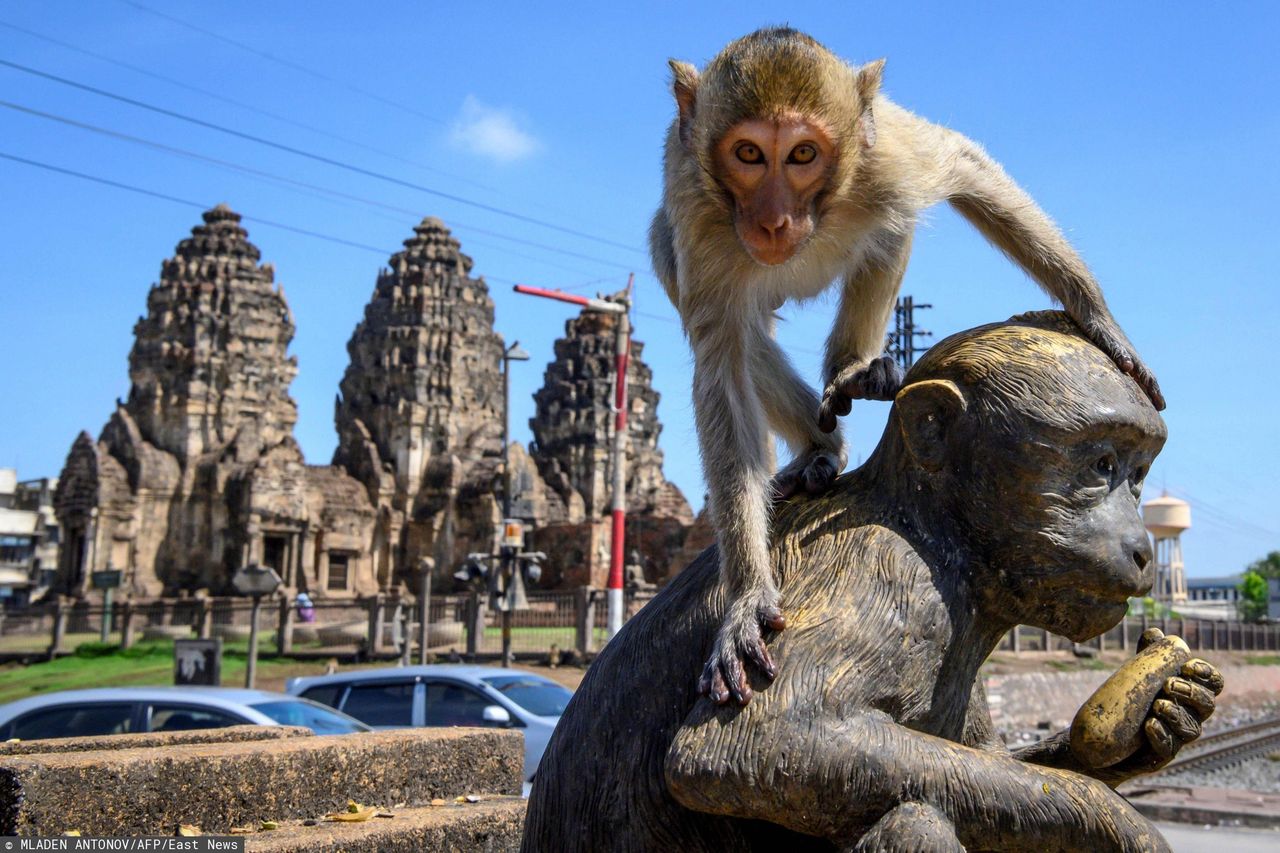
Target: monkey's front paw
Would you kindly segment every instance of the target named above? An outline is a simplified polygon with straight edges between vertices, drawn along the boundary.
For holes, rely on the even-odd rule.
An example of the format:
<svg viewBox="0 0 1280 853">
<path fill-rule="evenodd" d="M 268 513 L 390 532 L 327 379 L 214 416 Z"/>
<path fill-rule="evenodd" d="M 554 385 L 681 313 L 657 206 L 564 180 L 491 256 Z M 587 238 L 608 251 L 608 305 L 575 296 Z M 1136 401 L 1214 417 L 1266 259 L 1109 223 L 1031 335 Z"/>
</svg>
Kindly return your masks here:
<svg viewBox="0 0 1280 853">
<path fill-rule="evenodd" d="M 903 380 L 903 371 L 891 356 L 884 355 L 863 366 L 854 365 L 840 371 L 826 387 L 818 414 L 818 425 L 825 433 L 834 431 L 838 418 L 850 413 L 853 399 L 892 400 L 901 388 Z"/>
<path fill-rule="evenodd" d="M 730 614 L 722 625 L 698 683 L 698 693 L 709 696 L 717 705 L 726 704 L 731 697 L 740 705 L 748 705 L 753 695 L 746 673 L 745 664 L 749 660 L 768 682 L 776 676 L 777 669 L 764 642 L 762 626 L 778 631 L 785 628 L 787 622 L 778 606 L 763 604 L 755 609 L 755 615 L 739 623 Z"/>
<path fill-rule="evenodd" d="M 820 494 L 828 489 L 835 480 L 843 466 L 840 455 L 832 451 L 815 448 L 799 456 L 776 474 L 772 482 L 775 499 L 784 500 L 798 494 L 802 491 L 810 495 Z"/>
</svg>

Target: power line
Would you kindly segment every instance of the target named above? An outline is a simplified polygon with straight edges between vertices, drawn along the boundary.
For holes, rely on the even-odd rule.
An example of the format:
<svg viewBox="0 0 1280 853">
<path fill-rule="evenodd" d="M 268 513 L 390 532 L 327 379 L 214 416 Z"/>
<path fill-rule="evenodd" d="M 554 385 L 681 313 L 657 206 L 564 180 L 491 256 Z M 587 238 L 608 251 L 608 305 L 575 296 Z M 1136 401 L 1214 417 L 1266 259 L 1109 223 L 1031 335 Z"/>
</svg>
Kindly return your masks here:
<svg viewBox="0 0 1280 853">
<path fill-rule="evenodd" d="M 336 78 L 312 68 L 277 56 L 177 17 L 151 8 L 134 0 L 121 0 L 119 1 L 138 10 L 214 39 L 277 64 L 308 75 L 332 84 L 338 85 L 378 102 L 412 114 L 431 122 L 443 125 L 445 121 L 437 117 L 423 112 L 408 104 L 388 98 L 345 81 Z"/>
<path fill-rule="evenodd" d="M 167 201 L 197 208 L 203 211 L 210 209 L 211 205 L 139 187 L 50 164 L 25 158 L 0 151 L 0 158 L 108 186 Z M 384 249 L 299 227 L 257 217 L 241 216 L 244 221 L 265 225 L 346 246 L 374 252 L 386 258 L 393 253 Z"/>
<path fill-rule="evenodd" d="M 172 118 L 352 172 L 510 218 L 614 247 L 640 253 L 635 247 L 502 208 L 469 199 L 302 149 L 244 132 L 75 81 L 4 59 L 0 59 L 0 65 Z"/>
<path fill-rule="evenodd" d="M 394 212 L 417 216 L 422 215 L 419 211 L 265 171 L 187 149 L 162 143 L 1 99 L 0 106 L 23 113 L 149 148 L 215 165 L 260 178 Z M 630 270 L 628 266 L 614 261 L 462 223 L 453 221 L 452 226 L 528 246 L 600 264 Z M 572 272 L 587 274 L 580 270 L 568 268 Z"/>
<path fill-rule="evenodd" d="M 147 69 L 12 23 L 0 20 L 0 27 L 4 27 L 60 47 L 162 82 L 313 133 L 341 142 L 420 169 L 492 192 L 497 192 L 496 188 L 425 164 L 351 138 L 288 117 L 284 115 L 257 107 L 214 91 L 190 84 Z"/>
<path fill-rule="evenodd" d="M 211 205 L 136 186 L 0 151 L 0 158 L 71 177 L 194 208 L 204 211 L 210 209 Z M 332 243 L 375 253 L 386 259 L 399 250 L 382 248 L 293 225 L 259 217 L 242 215 L 242 221 L 275 228 Z M 482 275 L 484 280 L 513 286 L 519 282 L 499 276 Z"/>
</svg>

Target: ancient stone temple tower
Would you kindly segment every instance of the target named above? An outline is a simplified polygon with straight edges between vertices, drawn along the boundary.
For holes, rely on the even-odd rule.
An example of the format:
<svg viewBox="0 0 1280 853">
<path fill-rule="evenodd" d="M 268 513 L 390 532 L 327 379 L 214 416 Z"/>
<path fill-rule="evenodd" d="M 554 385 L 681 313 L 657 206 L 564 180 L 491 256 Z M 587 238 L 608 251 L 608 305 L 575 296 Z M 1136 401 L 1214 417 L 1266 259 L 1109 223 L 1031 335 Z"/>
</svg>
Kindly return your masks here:
<svg viewBox="0 0 1280 853">
<path fill-rule="evenodd" d="M 529 423 L 535 439 L 531 454 L 542 478 L 564 507 L 563 521 L 555 516 L 556 502 L 549 502 L 553 512 L 546 525 L 587 525 L 591 535 L 577 537 L 591 545 L 573 551 L 582 555 L 578 566 L 564 565 L 563 570 L 571 578 L 601 586 L 608 561 L 609 534 L 605 522 L 611 507 L 612 466 L 610 458 L 614 421 L 611 405 L 613 395 L 615 315 L 586 311 L 566 323 L 565 335 L 555 343 L 555 359 L 546 369 L 543 386 L 535 395 L 536 411 Z M 694 518 L 689 505 L 677 486 L 666 480 L 662 470 L 663 455 L 657 444 L 661 430 L 657 415 L 659 395 L 652 385 L 652 371 L 643 360 L 644 343 L 633 340 L 628 371 L 627 534 L 629 553 L 634 546 L 646 559 L 651 580 L 665 578 L 669 555 L 677 550 Z"/>
<path fill-rule="evenodd" d="M 240 223 L 241 216 L 222 205 L 204 213 L 203 221 L 162 265 L 160 280 L 149 291 L 146 314 L 135 326 L 136 341 L 129 358 L 130 390 L 96 441 L 83 432 L 71 448 L 55 503 L 66 534 L 58 580 L 63 592 L 84 593 L 94 570 L 123 570 L 128 592 L 151 595 L 203 588 L 224 593 L 236 568 L 254 562 L 272 565 L 290 587 L 329 587 L 329 559 L 342 568 L 342 591 L 350 592 L 373 586 L 366 553 L 373 520 L 372 506 L 348 505 L 352 494 L 364 501 L 362 489 L 341 471 L 306 466 L 291 433 L 298 414 L 288 390 L 298 365 L 286 352 L 295 330 L 284 294 Z M 344 511 L 336 514 L 330 504 L 337 501 Z"/>
<path fill-rule="evenodd" d="M 238 214 L 221 204 L 203 215 L 204 223 L 178 244 L 175 256 L 163 262 L 161 278 L 148 295 L 148 313 L 135 324 L 135 343 L 129 358 L 131 389 L 126 407 L 143 434 L 159 448 L 185 461 L 236 441 L 240 453 L 251 457 L 289 437 L 298 415 L 288 389 L 297 371 L 296 360 L 286 354 L 295 329 L 283 292 L 273 285 L 274 271 L 270 265 L 259 265 L 260 251 L 249 241 Z"/>
<path fill-rule="evenodd" d="M 435 556 L 439 573 L 446 575 L 469 550 L 489 551 L 501 512 L 494 490 L 500 478 L 502 452 L 501 337 L 493 331 L 494 307 L 484 280 L 469 276 L 473 263 L 440 220 L 427 217 L 379 274 L 372 299 L 348 344 L 351 361 L 342 381 L 334 412 L 340 441 L 333 461 L 361 479 L 379 512 L 374 548 L 379 582 L 389 584 L 398 565 L 405 581 L 421 556 Z"/>
</svg>

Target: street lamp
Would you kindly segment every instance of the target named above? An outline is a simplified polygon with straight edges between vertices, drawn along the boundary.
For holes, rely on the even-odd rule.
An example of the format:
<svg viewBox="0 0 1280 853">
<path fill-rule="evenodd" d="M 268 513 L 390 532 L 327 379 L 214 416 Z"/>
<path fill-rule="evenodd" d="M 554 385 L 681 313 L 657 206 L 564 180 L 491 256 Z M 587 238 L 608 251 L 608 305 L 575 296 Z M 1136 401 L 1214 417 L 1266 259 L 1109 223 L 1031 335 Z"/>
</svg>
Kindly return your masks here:
<svg viewBox="0 0 1280 853">
<path fill-rule="evenodd" d="M 608 614 L 608 635 L 610 639 L 621 630 L 623 619 L 623 555 L 625 542 L 627 414 L 627 373 L 630 350 L 630 327 L 629 314 L 634 274 L 631 274 L 624 295 L 613 299 L 591 298 L 525 285 L 515 285 L 516 292 L 567 302 L 581 306 L 587 310 L 615 315 L 617 319 L 615 330 L 615 399 L 613 404 L 615 424 L 612 448 L 613 488 L 611 555 L 607 592 Z"/>
</svg>

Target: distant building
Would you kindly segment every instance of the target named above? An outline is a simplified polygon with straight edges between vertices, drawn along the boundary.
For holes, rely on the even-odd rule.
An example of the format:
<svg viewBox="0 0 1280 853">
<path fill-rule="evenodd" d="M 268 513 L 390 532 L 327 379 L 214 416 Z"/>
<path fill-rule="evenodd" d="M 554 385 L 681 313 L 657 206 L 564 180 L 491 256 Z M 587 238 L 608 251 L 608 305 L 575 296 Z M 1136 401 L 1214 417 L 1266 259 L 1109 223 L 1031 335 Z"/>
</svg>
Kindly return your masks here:
<svg viewBox="0 0 1280 853">
<path fill-rule="evenodd" d="M 0 601 L 6 607 L 23 607 L 49 587 L 56 571 L 59 545 L 59 529 L 53 506 L 53 496 L 57 481 L 52 477 L 18 482 L 16 469 L 0 468 Z"/>
<path fill-rule="evenodd" d="M 1239 586 L 1242 580 L 1242 574 L 1229 575 L 1231 576 L 1200 578 L 1192 577 L 1187 579 L 1186 583 L 1188 600 L 1192 602 L 1217 601 L 1235 602 L 1240 598 Z"/>
</svg>

